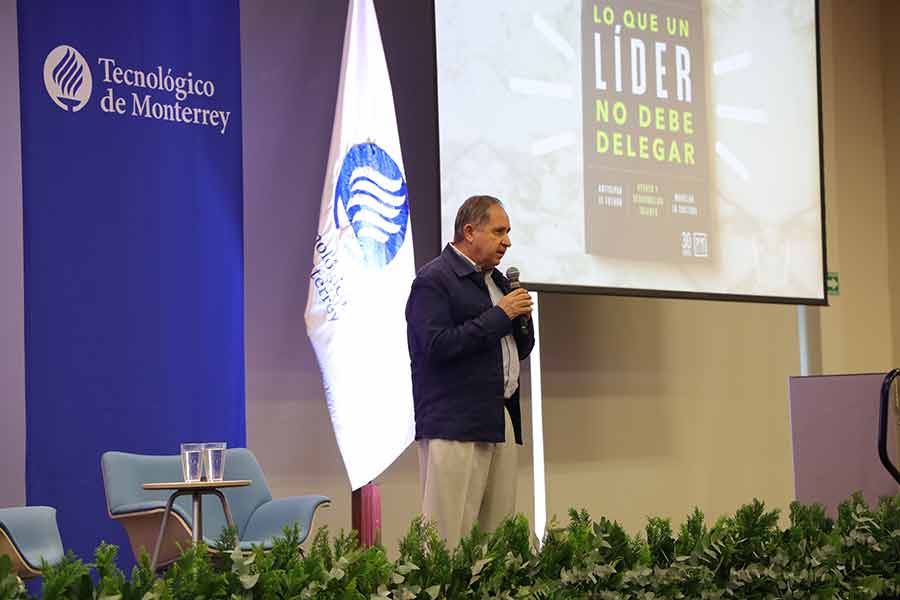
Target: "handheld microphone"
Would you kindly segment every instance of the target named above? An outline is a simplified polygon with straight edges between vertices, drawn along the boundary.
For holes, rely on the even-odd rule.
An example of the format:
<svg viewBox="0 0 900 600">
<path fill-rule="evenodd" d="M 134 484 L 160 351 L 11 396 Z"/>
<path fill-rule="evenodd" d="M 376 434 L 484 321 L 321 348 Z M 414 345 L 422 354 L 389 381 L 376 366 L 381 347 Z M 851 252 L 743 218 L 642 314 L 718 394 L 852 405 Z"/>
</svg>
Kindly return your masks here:
<svg viewBox="0 0 900 600">
<path fill-rule="evenodd" d="M 515 290 L 521 288 L 520 279 L 520 272 L 518 268 L 514 267 L 509 267 L 506 272 L 506 276 L 510 283 L 511 290 Z M 522 315 L 515 319 L 521 333 L 527 336 L 529 332 L 529 329 L 526 316 Z"/>
<path fill-rule="evenodd" d="M 514 267 L 509 267 L 506 272 L 506 276 L 510 283 L 511 289 L 515 290 L 521 287 L 519 279 L 520 279 L 520 272 L 518 268 Z"/>
</svg>

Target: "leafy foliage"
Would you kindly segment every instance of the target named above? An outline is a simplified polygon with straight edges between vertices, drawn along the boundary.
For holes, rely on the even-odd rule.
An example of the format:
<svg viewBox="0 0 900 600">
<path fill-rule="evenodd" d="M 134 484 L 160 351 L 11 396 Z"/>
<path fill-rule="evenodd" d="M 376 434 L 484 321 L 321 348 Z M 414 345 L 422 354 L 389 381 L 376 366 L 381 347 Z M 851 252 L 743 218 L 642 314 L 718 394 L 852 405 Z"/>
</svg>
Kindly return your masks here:
<svg viewBox="0 0 900 600">
<path fill-rule="evenodd" d="M 9 556 L 0 556 L 0 598 L 4 599 L 17 600 L 23 599 L 27 597 L 26 591 L 23 583 L 12 570 L 12 563 Z"/>
<path fill-rule="evenodd" d="M 50 566 L 43 564 L 41 570 L 44 574 L 44 579 L 42 592 L 44 600 L 94 600 L 94 589 L 93 582 L 90 577 L 90 567 L 86 565 L 69 550 L 60 563 Z"/>
<path fill-rule="evenodd" d="M 240 550 L 235 532 L 225 532 L 212 553 L 202 544 L 189 548 L 161 577 L 151 572 L 146 554 L 128 578 L 116 567 L 117 547 L 101 543 L 91 564 L 84 564 L 70 553 L 58 566 L 45 566 L 43 598 L 49 600 L 288 600 L 515 600 L 736 599 L 826 599 L 843 600 L 900 598 L 900 497 L 882 499 L 873 510 L 858 493 L 840 505 L 836 521 L 829 518 L 821 506 L 790 505 L 788 528 L 779 528 L 779 514 L 756 499 L 707 528 L 703 513 L 696 509 L 679 525 L 677 536 L 669 519 L 650 517 L 643 532 L 630 537 L 618 523 L 602 518 L 595 522 L 585 510 L 570 510 L 566 527 L 552 521 L 540 548 L 533 543 L 528 522 L 521 515 L 509 518 L 492 534 L 474 528 L 455 549 L 449 551 L 433 524 L 417 517 L 400 543 L 398 560 L 391 562 L 382 547 L 362 548 L 354 531 L 333 537 L 322 527 L 310 541 L 306 557 L 300 553 L 300 529 L 287 527 L 271 549 Z M 24 600 L 29 597 L 6 557 L 0 557 L 0 599 Z"/>
<path fill-rule="evenodd" d="M 649 518 L 645 529 L 647 537 L 647 543 L 649 548 L 651 564 L 664 568 L 670 567 L 675 558 L 675 551 L 676 541 L 673 536 L 670 519 L 665 519 L 657 517 Z"/>
</svg>

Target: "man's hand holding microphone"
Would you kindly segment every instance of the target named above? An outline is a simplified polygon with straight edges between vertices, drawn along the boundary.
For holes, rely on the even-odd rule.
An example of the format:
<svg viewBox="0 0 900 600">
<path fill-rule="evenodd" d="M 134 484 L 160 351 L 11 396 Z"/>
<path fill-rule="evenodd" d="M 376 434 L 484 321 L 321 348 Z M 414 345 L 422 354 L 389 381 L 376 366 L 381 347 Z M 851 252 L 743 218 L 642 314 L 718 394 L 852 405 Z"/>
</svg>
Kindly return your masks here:
<svg viewBox="0 0 900 600">
<path fill-rule="evenodd" d="M 503 296 L 496 305 L 503 310 L 511 320 L 521 317 L 529 318 L 532 311 L 532 300 L 527 291 L 520 287 Z"/>
<path fill-rule="evenodd" d="M 533 305 L 532 299 L 526 289 L 521 286 L 519 280 L 519 270 L 515 267 L 511 267 L 506 271 L 506 276 L 510 282 L 511 291 L 498 301 L 497 305 L 505 312 L 510 319 L 516 321 L 516 325 L 524 335 L 528 335 L 528 320 L 531 316 Z"/>
</svg>

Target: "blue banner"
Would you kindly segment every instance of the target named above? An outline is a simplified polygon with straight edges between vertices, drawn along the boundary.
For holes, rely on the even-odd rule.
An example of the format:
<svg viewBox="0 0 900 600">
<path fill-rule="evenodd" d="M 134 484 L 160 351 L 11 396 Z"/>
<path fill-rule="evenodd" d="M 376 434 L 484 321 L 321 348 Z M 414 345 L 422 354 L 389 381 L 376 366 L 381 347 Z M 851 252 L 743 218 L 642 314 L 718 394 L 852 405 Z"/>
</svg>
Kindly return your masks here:
<svg viewBox="0 0 900 600">
<path fill-rule="evenodd" d="M 176 455 L 181 441 L 220 441 L 245 446 L 243 328 L 241 106 L 239 0 L 121 0 L 84 3 L 65 0 L 30 0 L 18 2 L 20 61 L 24 234 L 27 446 L 27 502 L 57 507 L 63 544 L 87 560 L 101 539 L 121 545 L 124 565 L 131 561 L 123 529 L 108 517 L 102 483 L 99 456 L 107 450 Z"/>
</svg>

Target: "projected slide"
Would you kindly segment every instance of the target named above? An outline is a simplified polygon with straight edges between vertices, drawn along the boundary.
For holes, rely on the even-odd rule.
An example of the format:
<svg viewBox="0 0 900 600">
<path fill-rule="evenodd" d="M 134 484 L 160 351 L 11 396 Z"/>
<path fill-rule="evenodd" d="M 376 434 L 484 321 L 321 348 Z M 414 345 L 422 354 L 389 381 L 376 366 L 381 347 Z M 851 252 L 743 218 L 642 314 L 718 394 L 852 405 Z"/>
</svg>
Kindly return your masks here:
<svg viewBox="0 0 900 600">
<path fill-rule="evenodd" d="M 469 195 L 485 193 L 501 197 L 511 217 L 513 246 L 503 263 L 521 267 L 523 279 L 540 287 L 608 288 L 677 294 L 731 295 L 816 301 L 824 298 L 815 9 L 814 0 L 754 1 L 728 0 L 523 0 L 488 3 L 472 0 L 435 2 L 443 237 L 450 240 L 456 207 Z"/>
</svg>

